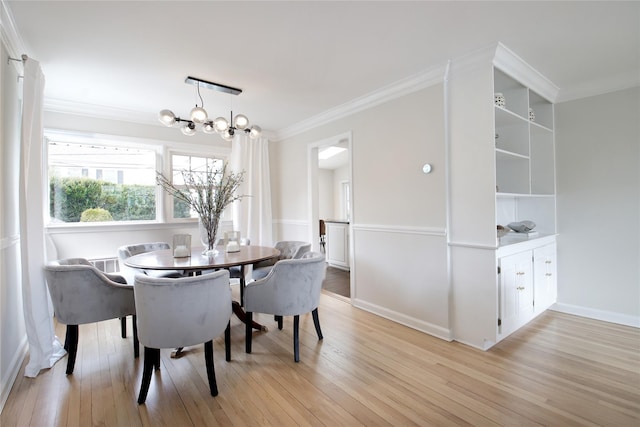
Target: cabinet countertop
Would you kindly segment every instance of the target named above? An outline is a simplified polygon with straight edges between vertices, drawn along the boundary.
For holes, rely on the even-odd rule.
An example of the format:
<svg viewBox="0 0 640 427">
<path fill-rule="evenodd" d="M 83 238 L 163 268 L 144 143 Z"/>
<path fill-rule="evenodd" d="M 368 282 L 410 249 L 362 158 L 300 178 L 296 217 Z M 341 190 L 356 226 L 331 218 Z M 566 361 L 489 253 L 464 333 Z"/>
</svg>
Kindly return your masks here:
<svg viewBox="0 0 640 427">
<path fill-rule="evenodd" d="M 556 234 L 541 234 L 534 238 L 520 237 L 505 239 L 506 236 L 499 239 L 499 246 L 497 252 L 497 256 L 500 257 L 527 250 L 553 243 L 556 241 Z"/>
</svg>

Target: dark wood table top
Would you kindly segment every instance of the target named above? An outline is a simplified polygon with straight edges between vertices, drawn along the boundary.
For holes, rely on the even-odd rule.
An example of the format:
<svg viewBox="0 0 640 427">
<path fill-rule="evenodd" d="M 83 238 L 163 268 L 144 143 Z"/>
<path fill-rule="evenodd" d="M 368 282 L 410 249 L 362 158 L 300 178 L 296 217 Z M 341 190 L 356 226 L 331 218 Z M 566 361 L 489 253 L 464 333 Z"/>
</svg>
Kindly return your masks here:
<svg viewBox="0 0 640 427">
<path fill-rule="evenodd" d="M 203 247 L 197 247 L 191 248 L 191 257 L 177 258 L 173 258 L 173 250 L 164 250 L 148 252 L 136 255 L 129 258 L 124 261 L 126 265 L 133 268 L 157 270 L 182 270 L 195 272 L 201 270 L 227 268 L 235 266 L 241 266 L 277 257 L 281 253 L 273 247 L 257 246 L 240 246 L 240 252 L 226 253 L 224 246 L 218 246 L 218 253 L 214 256 L 210 256 L 202 255 Z"/>
</svg>

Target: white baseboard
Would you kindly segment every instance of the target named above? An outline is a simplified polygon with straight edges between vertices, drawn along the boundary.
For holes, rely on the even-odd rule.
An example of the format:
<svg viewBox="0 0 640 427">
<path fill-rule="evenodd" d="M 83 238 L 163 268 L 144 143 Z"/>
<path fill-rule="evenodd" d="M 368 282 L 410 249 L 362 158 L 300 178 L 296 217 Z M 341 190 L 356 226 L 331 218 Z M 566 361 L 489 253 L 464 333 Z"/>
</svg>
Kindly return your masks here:
<svg viewBox="0 0 640 427">
<path fill-rule="evenodd" d="M 7 373 L 5 377 L 0 379 L 1 383 L 0 396 L 0 413 L 1 413 L 10 393 L 11 389 L 20 370 L 22 364 L 27 354 L 28 344 L 26 334 L 17 349 L 8 367 Z"/>
<path fill-rule="evenodd" d="M 598 320 L 639 328 L 640 328 L 640 316 L 636 316 L 623 314 L 574 305 L 560 303 L 556 303 L 549 309 L 556 311 L 588 318 Z"/>
<path fill-rule="evenodd" d="M 377 305 L 358 299 L 352 299 L 352 305 L 357 308 L 359 308 L 395 322 L 447 341 L 452 341 L 452 334 L 450 330 L 418 319 L 413 318 Z"/>
</svg>

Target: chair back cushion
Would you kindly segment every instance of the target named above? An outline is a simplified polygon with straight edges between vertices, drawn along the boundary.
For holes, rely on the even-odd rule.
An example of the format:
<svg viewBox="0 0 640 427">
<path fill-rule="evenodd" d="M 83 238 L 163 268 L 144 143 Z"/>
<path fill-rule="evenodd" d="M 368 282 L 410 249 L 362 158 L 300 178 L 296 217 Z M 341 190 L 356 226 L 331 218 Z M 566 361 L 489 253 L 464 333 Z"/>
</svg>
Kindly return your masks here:
<svg viewBox="0 0 640 427">
<path fill-rule="evenodd" d="M 155 242 L 151 243 L 145 243 L 122 246 L 118 248 L 119 270 L 121 274 L 125 279 L 128 284 L 133 285 L 136 274 L 147 274 L 144 270 L 132 268 L 125 265 L 124 261 L 129 257 L 143 253 L 160 250 L 170 249 L 170 245 L 165 242 Z"/>
<path fill-rule="evenodd" d="M 225 329 L 229 321 L 232 310 L 231 288 L 229 282 L 229 271 L 220 270 L 210 274 L 172 279 L 137 275 L 134 286 L 139 338 L 145 347 L 158 348 L 184 347 L 206 342 L 220 335 Z"/>
<path fill-rule="evenodd" d="M 326 268 L 325 258 L 323 254 L 315 252 L 309 252 L 297 259 L 280 260 L 276 263 L 270 273 L 264 278 L 248 284 L 244 292 L 245 300 L 245 307 L 247 311 L 286 316 L 303 314 L 311 311 L 318 307 L 322 285 L 325 276 Z"/>
<path fill-rule="evenodd" d="M 290 259 L 298 259 L 304 254 L 310 251 L 311 247 L 311 243 L 300 241 L 279 241 L 273 246 L 280 251 L 279 260 Z"/>
<path fill-rule="evenodd" d="M 130 245 L 123 246 L 118 249 L 119 257 L 123 256 L 123 260 L 129 257 L 143 253 L 160 250 L 170 249 L 170 245 L 165 242 L 154 242 L 152 243 L 146 243 Z"/>
<path fill-rule="evenodd" d="M 132 286 L 114 282 L 87 261 L 79 258 L 51 262 L 44 267 L 45 276 L 56 316 L 59 322 L 66 324 L 78 325 L 127 316 L 136 313 Z"/>
</svg>

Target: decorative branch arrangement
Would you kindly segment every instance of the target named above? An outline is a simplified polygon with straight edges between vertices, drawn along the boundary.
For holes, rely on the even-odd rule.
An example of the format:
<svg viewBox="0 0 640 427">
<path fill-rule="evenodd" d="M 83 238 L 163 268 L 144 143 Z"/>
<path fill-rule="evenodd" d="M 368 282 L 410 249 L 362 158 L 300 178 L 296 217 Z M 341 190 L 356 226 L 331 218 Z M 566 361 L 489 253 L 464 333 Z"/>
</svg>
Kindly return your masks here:
<svg viewBox="0 0 640 427">
<path fill-rule="evenodd" d="M 201 172 L 197 171 L 185 170 L 181 172 L 185 185 L 178 187 L 161 173 L 157 172 L 156 179 L 157 184 L 161 186 L 163 190 L 177 199 L 186 203 L 199 215 L 202 226 L 206 231 L 207 236 L 205 252 L 215 250 L 216 237 L 220 219 L 225 208 L 236 200 L 241 200 L 246 195 L 236 195 L 237 190 L 244 180 L 245 172 L 235 173 L 227 170 L 227 162 L 219 169 L 207 166 L 206 171 Z"/>
</svg>

